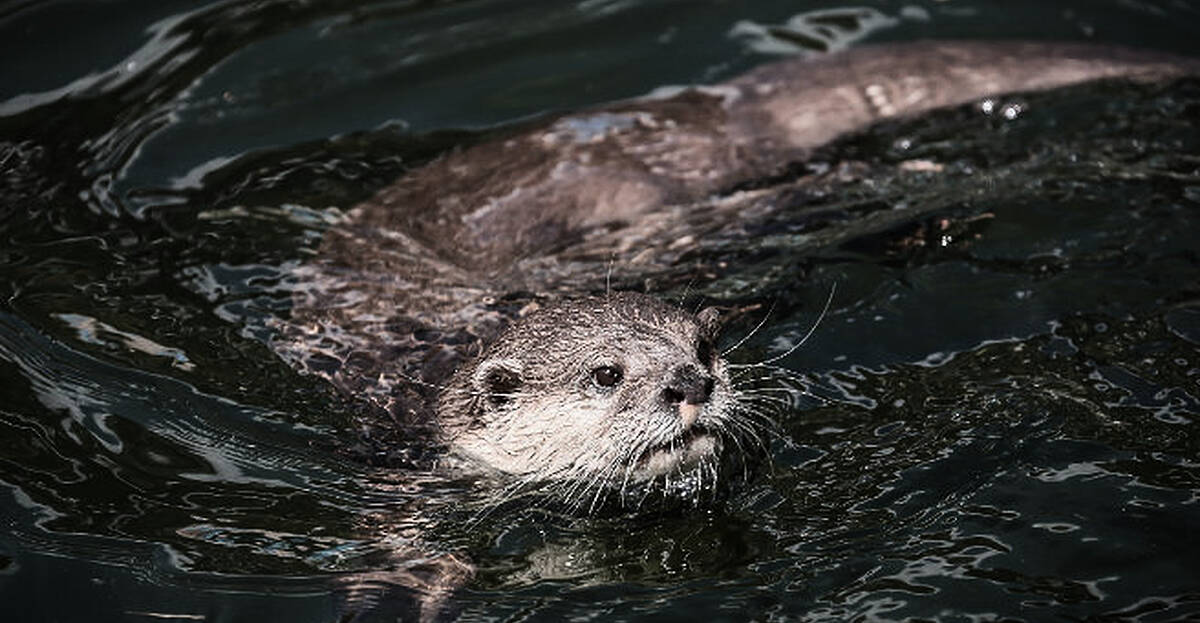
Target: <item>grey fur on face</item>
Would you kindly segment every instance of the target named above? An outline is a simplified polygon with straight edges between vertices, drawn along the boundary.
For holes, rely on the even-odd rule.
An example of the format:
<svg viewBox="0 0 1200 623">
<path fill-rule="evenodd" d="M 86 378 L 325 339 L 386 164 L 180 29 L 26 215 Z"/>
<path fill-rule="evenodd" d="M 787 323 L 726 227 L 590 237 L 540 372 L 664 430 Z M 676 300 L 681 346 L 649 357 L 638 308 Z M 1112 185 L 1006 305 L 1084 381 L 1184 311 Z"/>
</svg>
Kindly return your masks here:
<svg viewBox="0 0 1200 623">
<path fill-rule="evenodd" d="M 468 470 L 482 471 L 531 482 L 574 482 L 582 495 L 660 479 L 693 477 L 716 479 L 722 452 L 736 432 L 753 427 L 744 421 L 726 364 L 714 348 L 718 327 L 717 310 L 708 309 L 695 316 L 642 294 L 616 293 L 608 296 L 567 301 L 536 310 L 510 327 L 474 361 L 460 369 L 442 395 L 437 410 L 450 450 Z"/>
</svg>

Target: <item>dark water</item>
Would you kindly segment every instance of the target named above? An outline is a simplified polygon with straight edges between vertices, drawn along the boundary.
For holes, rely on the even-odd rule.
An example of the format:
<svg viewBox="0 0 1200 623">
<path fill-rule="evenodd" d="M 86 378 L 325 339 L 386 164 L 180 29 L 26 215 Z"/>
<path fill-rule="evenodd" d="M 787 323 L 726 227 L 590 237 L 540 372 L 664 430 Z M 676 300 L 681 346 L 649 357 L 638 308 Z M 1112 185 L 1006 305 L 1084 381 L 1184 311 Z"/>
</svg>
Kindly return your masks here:
<svg viewBox="0 0 1200 623">
<path fill-rule="evenodd" d="M 5 620 L 338 620 L 349 580 L 393 564 L 388 554 L 416 532 L 428 546 L 472 560 L 477 574 L 452 600 L 462 620 L 730 620 L 1162 621 L 1200 618 L 1200 403 L 1200 81 L 1140 86 L 1110 83 L 997 100 L 1020 113 L 1010 120 L 973 106 L 883 125 L 825 148 L 798 175 L 850 169 L 858 173 L 794 195 L 783 209 L 705 239 L 686 262 L 725 268 L 715 280 L 696 274 L 690 293 L 773 309 L 766 325 L 736 356 L 750 361 L 781 353 L 809 330 L 832 284 L 835 302 L 807 344 L 781 363 L 807 374 L 813 392 L 782 417 L 771 466 L 723 503 L 683 513 L 572 519 L 536 509 L 504 509 L 467 525 L 450 509 L 466 495 L 451 483 L 425 483 L 346 458 L 355 406 L 315 379 L 297 375 L 267 349 L 269 319 L 288 314 L 287 270 L 311 257 L 323 230 L 338 214 L 415 164 L 535 114 L 645 93 L 661 85 L 725 79 L 780 52 L 825 47 L 830 41 L 1021 37 L 1117 42 L 1200 56 L 1197 11 L 1183 2 L 872 3 L 783 29 L 792 15 L 837 7 L 828 3 L 476 2 L 457 3 L 197 2 L 9 3 L 0 7 L 0 599 Z M 938 172 L 909 171 L 905 160 L 939 163 Z M 412 613 L 384 604 L 367 616 Z M 731 343 L 758 321 L 748 318 L 728 338 Z"/>
</svg>

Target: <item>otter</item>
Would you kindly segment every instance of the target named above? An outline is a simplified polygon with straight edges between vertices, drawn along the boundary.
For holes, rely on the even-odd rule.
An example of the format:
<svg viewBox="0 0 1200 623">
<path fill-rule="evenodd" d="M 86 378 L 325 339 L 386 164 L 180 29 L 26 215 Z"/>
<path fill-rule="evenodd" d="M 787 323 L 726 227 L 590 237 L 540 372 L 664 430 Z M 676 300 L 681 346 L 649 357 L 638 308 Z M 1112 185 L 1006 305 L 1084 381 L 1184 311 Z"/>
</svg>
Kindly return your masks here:
<svg viewBox="0 0 1200 623">
<path fill-rule="evenodd" d="M 809 180 L 770 181 L 822 145 L 877 122 L 1015 92 L 1032 92 L 1101 79 L 1160 80 L 1200 72 L 1200 61 L 1161 53 L 1083 44 L 1012 42 L 918 42 L 857 48 L 819 58 L 778 61 L 716 86 L 660 90 L 644 98 L 548 117 L 519 132 L 445 154 L 377 192 L 326 232 L 316 260 L 300 268 L 292 320 L 276 342 L 277 350 L 302 370 L 320 375 L 391 416 L 362 422 L 362 435 L 374 449 L 416 437 L 447 450 L 443 464 L 527 483 L 539 480 L 568 482 L 557 490 L 577 504 L 601 489 L 672 480 L 714 481 L 722 457 L 758 433 L 758 421 L 730 380 L 727 363 L 715 354 L 715 313 L 689 315 L 642 294 L 609 294 L 597 275 L 604 263 L 616 267 L 621 284 L 636 289 L 670 268 L 704 235 L 788 204 L 781 198 Z"/>
<path fill-rule="evenodd" d="M 880 122 L 1013 93 L 1025 93 L 1103 79 L 1157 81 L 1200 72 L 1200 61 L 1159 53 L 1081 44 L 1006 42 L 919 42 L 858 48 L 818 58 L 781 60 L 715 86 L 661 90 L 646 97 L 538 119 L 502 136 L 444 154 L 376 192 L 327 230 L 314 259 L 297 268 L 291 320 L 281 326 L 274 347 L 301 371 L 321 376 L 370 407 L 356 422 L 367 459 L 385 465 L 410 465 L 433 448 L 433 470 L 488 479 L 480 489 L 490 502 L 534 488 L 575 509 L 591 510 L 613 498 L 639 509 L 647 494 L 662 490 L 672 499 L 696 499 L 730 480 L 725 475 L 761 456 L 777 394 L 763 400 L 748 383 L 766 368 L 758 364 L 746 380 L 718 349 L 722 320 L 713 306 L 693 315 L 648 294 L 612 291 L 610 279 L 621 289 L 659 291 L 677 274 L 688 284 L 697 276 L 686 255 L 708 237 L 792 206 L 790 194 L 827 183 L 820 175 L 786 175 L 828 142 Z M 396 552 L 397 560 L 425 560 L 434 568 L 418 578 L 396 570 L 361 577 L 350 589 L 349 606 L 374 607 L 380 585 L 418 587 L 422 621 L 436 618 L 450 593 L 469 579 L 471 567 L 452 556 L 433 556 L 419 543 Z M 876 221 L 920 215 L 920 204 L 870 214 Z M 813 237 L 813 245 L 837 245 L 841 233 L 829 230 Z M 851 167 L 830 176 L 861 174 Z"/>
</svg>

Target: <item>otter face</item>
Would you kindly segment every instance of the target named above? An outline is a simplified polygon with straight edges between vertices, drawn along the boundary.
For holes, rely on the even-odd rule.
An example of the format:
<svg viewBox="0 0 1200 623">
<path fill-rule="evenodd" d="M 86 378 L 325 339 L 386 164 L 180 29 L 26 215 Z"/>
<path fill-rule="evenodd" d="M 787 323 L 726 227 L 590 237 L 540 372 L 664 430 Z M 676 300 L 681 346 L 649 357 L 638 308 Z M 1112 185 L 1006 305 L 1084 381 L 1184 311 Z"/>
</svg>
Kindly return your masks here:
<svg viewBox="0 0 1200 623">
<path fill-rule="evenodd" d="M 538 310 L 512 326 L 474 362 L 460 370 L 442 396 L 438 411 L 453 454 L 479 469 L 514 477 L 526 482 L 560 482 L 568 498 L 593 498 L 611 490 L 651 482 L 690 479 L 703 486 L 706 479 L 716 480 L 722 454 L 729 442 L 751 429 L 737 405 L 726 364 L 715 351 L 717 324 L 715 309 L 692 315 L 643 295 L 624 293 L 607 297 L 566 302 Z"/>
</svg>

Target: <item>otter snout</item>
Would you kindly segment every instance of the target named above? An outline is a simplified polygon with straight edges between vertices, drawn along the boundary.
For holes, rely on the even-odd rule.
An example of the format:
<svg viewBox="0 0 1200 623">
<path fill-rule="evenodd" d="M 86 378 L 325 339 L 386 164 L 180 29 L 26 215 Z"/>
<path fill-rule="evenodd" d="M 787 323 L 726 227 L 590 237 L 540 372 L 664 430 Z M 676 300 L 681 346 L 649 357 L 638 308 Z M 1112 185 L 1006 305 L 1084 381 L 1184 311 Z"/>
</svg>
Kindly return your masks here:
<svg viewBox="0 0 1200 623">
<path fill-rule="evenodd" d="M 714 389 L 715 381 L 712 376 L 703 373 L 693 366 L 680 366 L 673 371 L 667 386 L 662 392 L 662 398 L 668 405 L 677 406 L 685 430 L 691 427 L 699 416 L 700 410 L 699 405 L 708 401 Z"/>
<path fill-rule="evenodd" d="M 707 401 L 713 392 L 715 382 L 712 376 L 704 374 L 692 366 L 681 366 L 675 369 L 667 386 L 662 393 L 664 400 L 671 404 L 682 403 L 701 404 Z"/>
</svg>

